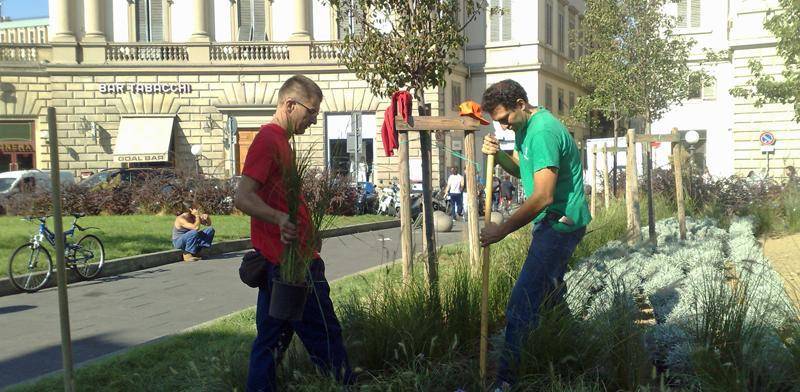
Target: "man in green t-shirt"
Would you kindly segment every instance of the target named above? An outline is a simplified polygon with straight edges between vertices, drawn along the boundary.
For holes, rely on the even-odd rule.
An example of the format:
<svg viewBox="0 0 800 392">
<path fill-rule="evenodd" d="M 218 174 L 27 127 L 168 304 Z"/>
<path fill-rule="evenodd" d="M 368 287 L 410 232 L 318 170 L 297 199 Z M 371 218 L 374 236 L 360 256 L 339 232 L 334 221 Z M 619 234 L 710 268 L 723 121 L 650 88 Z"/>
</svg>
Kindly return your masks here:
<svg viewBox="0 0 800 392">
<path fill-rule="evenodd" d="M 498 386 L 514 384 L 514 367 L 518 364 L 521 341 L 538 323 L 540 307 L 562 303 L 566 290 L 563 280 L 568 261 L 584 234 L 591 217 L 585 200 L 581 159 L 575 142 L 563 124 L 546 109 L 530 105 L 525 90 L 514 80 L 504 80 L 490 86 L 483 94 L 482 109 L 504 128 L 515 132 L 515 145 L 513 157 L 501 151 L 496 138 L 490 134 L 484 140 L 482 150 L 485 154 L 494 154 L 497 162 L 508 172 L 521 179 L 527 199 L 507 221 L 500 225 L 488 224 L 480 233 L 481 246 L 485 246 L 499 241 L 509 234 L 532 222 L 534 223 L 532 241 L 525 261 L 511 294 L 506 312 L 505 347 L 498 370 L 497 380 Z"/>
</svg>

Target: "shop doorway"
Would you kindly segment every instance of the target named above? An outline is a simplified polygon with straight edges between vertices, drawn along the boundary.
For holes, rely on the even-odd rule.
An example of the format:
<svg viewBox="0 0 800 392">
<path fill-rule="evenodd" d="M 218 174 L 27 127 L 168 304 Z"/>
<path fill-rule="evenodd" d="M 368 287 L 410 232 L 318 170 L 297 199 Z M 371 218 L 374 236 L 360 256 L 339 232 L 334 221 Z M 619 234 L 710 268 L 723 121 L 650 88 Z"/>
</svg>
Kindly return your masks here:
<svg viewBox="0 0 800 392">
<path fill-rule="evenodd" d="M 325 115 L 325 127 L 328 167 L 336 175 L 348 176 L 359 182 L 374 182 L 374 142 L 376 126 L 375 114 L 359 113 L 354 127 L 353 120 L 353 113 L 338 113 Z"/>
<path fill-rule="evenodd" d="M 237 131 L 237 147 L 236 145 L 237 159 L 236 174 L 240 176 L 242 171 L 248 150 L 259 130 L 259 128 L 239 128 Z"/>
<path fill-rule="evenodd" d="M 35 147 L 33 141 L 34 125 L 32 121 L 9 121 L 5 122 L 0 122 L 0 172 L 19 170 L 35 169 Z"/>
</svg>

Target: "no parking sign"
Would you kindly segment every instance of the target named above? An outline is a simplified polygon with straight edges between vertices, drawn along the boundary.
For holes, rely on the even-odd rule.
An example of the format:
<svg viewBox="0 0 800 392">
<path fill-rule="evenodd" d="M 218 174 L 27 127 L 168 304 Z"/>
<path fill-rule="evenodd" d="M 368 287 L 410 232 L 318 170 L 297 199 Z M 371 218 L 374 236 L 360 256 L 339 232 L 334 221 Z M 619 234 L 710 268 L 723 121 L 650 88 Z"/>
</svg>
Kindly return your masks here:
<svg viewBox="0 0 800 392">
<path fill-rule="evenodd" d="M 759 139 L 762 146 L 761 150 L 766 153 L 773 152 L 775 149 L 774 145 L 776 141 L 776 139 L 773 133 L 766 131 L 760 134 Z"/>
</svg>

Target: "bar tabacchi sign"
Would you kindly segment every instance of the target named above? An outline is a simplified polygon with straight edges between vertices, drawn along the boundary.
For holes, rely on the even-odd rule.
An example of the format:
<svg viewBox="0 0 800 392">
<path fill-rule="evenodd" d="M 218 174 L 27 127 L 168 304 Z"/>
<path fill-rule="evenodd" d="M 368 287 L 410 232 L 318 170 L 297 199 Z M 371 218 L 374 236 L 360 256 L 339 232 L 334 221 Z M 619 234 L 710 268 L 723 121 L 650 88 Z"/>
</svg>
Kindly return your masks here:
<svg viewBox="0 0 800 392">
<path fill-rule="evenodd" d="M 98 88 L 100 93 L 105 94 L 133 93 L 136 94 L 166 94 L 170 93 L 181 94 L 187 94 L 192 92 L 192 88 L 191 84 L 185 83 L 101 83 Z"/>
</svg>

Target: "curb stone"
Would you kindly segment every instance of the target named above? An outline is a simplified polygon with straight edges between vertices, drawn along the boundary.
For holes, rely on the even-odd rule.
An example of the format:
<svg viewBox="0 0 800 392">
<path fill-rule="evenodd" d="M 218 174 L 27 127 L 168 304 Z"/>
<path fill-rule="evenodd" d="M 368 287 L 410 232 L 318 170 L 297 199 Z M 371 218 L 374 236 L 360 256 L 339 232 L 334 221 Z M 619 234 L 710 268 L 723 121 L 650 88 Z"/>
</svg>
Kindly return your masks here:
<svg viewBox="0 0 800 392">
<path fill-rule="evenodd" d="M 158 252 L 109 260 L 104 265 L 99 275 L 93 279 L 98 279 L 165 265 L 181 261 L 182 254 L 181 250 L 169 250 Z M 387 221 L 354 225 L 322 231 L 323 238 L 329 238 L 371 231 L 400 227 L 400 220 L 389 220 Z M 214 244 L 206 253 L 210 256 L 252 249 L 252 244 L 249 238 L 224 241 Z M 0 297 L 21 293 L 11 282 L 9 278 L 1 278 L 0 283 Z M 67 269 L 67 283 L 73 283 L 82 281 L 74 271 Z M 54 272 L 48 283 L 43 289 L 56 286 L 58 281 Z"/>
</svg>

